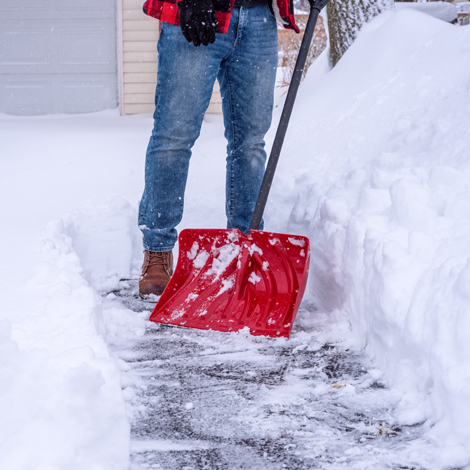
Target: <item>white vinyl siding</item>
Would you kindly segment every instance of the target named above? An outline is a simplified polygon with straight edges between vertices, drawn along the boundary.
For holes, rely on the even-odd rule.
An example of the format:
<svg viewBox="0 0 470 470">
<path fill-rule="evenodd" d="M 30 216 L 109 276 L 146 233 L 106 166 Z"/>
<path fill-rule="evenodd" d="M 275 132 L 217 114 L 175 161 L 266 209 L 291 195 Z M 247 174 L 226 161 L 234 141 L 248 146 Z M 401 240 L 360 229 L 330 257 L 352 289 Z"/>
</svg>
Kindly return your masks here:
<svg viewBox="0 0 470 470">
<path fill-rule="evenodd" d="M 116 8 L 115 0 L 21 0 L 0 0 L 0 113 L 27 115 L 55 113 L 78 113 L 96 111 L 118 107 L 117 62 Z"/>
<path fill-rule="evenodd" d="M 218 82 L 216 81 L 210 103 L 208 108 L 206 112 L 208 114 L 215 114 L 222 115 L 222 103 L 219 86 Z"/>
<path fill-rule="evenodd" d="M 157 77 L 158 61 L 157 45 L 159 34 L 159 21 L 145 15 L 142 10 L 143 0 L 122 0 L 122 110 L 122 114 L 154 113 L 154 100 Z M 221 99 L 218 84 L 216 84 L 212 98 L 207 113 L 212 114 L 221 114 Z"/>
<path fill-rule="evenodd" d="M 123 73 L 122 94 L 122 114 L 152 113 L 154 109 L 154 100 L 157 75 L 158 61 L 157 44 L 159 36 L 159 22 L 145 15 L 142 10 L 143 0 L 122 0 L 122 69 Z"/>
</svg>

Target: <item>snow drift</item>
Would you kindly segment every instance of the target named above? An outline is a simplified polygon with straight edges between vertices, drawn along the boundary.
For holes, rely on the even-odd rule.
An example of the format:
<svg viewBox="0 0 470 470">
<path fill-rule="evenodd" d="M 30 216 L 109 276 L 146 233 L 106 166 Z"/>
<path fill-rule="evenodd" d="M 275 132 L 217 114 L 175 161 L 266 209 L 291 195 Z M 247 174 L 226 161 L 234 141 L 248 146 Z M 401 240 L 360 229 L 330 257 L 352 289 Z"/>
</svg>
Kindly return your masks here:
<svg viewBox="0 0 470 470">
<path fill-rule="evenodd" d="M 0 396 L 1 421 L 0 428 L 0 460 L 4 469 L 53 469 L 94 470 L 109 469 L 124 470 L 128 466 L 129 426 L 121 393 L 120 374 L 115 362 L 110 358 L 104 338 L 104 326 L 101 313 L 101 300 L 85 278 L 82 264 L 74 249 L 66 221 L 58 219 L 48 225 L 44 249 L 47 261 L 37 267 L 36 272 L 23 291 L 26 296 L 33 295 L 36 306 L 21 313 L 21 321 L 14 321 L 14 342 L 9 320 L 0 322 L 0 374 L 2 385 Z"/>
<path fill-rule="evenodd" d="M 470 398 L 470 247 L 470 188 L 468 183 L 470 174 L 470 28 L 459 28 L 414 11 L 388 12 L 367 25 L 335 69 L 325 74 L 325 57 L 319 58 L 302 87 L 285 148 L 274 195 L 268 212 L 267 229 L 285 230 L 284 222 L 290 213 L 289 231 L 309 234 L 312 248 L 310 290 L 320 310 L 331 312 L 340 310 L 348 314 L 352 326 L 376 363 L 385 373 L 390 385 L 404 392 L 398 413 L 401 424 L 406 425 L 427 421 L 430 427 L 428 436 L 437 443 L 439 468 L 455 468 L 470 464 L 470 411 L 466 405 Z"/>
<path fill-rule="evenodd" d="M 397 10 L 404 9 L 411 9 L 425 13 L 442 20 L 450 23 L 457 20 L 458 14 L 458 10 L 457 5 L 448 2 L 440 1 L 435 1 L 433 2 L 395 2 L 395 7 Z"/>
</svg>

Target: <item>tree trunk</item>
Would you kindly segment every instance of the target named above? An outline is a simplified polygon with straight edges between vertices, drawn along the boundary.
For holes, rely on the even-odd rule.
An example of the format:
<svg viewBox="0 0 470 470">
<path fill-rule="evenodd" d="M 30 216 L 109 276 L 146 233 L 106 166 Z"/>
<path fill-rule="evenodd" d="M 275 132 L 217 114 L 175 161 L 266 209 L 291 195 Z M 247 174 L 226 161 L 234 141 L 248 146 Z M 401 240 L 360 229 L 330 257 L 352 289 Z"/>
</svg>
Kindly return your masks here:
<svg viewBox="0 0 470 470">
<path fill-rule="evenodd" d="M 328 4 L 327 9 L 329 34 L 330 38 L 330 50 L 332 63 L 334 67 L 339 60 L 353 42 L 357 35 L 363 24 L 367 22 L 384 11 L 393 7 L 393 0 L 331 0 Z"/>
</svg>

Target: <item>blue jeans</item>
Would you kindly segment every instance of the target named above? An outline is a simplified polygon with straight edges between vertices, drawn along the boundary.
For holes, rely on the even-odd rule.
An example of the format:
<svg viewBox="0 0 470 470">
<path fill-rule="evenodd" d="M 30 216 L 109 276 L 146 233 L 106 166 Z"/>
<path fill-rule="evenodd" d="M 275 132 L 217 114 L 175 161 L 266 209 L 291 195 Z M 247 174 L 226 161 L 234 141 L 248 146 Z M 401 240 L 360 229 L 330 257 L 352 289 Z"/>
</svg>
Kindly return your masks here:
<svg viewBox="0 0 470 470">
<path fill-rule="evenodd" d="M 278 49 L 277 28 L 275 19 L 267 6 L 235 8 L 232 14 L 229 29 L 226 34 L 218 34 L 215 43 L 196 48 L 193 44 L 186 41 L 179 26 L 163 22 L 158 46 L 159 64 L 155 103 L 154 126 L 146 154 L 145 177 L 145 187 L 139 210 L 139 226 L 143 233 L 144 249 L 159 252 L 172 250 L 177 240 L 176 227 L 182 219 L 184 194 L 192 148 L 200 133 L 204 114 L 209 104 L 215 80 L 219 80 L 224 118 L 225 136 L 228 141 L 226 167 L 226 212 L 228 228 L 237 228 L 247 234 L 263 176 L 266 158 L 264 137 L 271 124 Z"/>
</svg>

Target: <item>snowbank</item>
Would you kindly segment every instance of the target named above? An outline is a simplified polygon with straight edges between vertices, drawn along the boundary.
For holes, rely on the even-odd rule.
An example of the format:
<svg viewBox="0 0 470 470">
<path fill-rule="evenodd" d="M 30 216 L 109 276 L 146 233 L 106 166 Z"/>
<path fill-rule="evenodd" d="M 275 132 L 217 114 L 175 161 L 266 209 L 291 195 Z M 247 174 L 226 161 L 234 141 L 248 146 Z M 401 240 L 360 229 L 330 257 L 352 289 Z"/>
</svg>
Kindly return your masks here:
<svg viewBox="0 0 470 470">
<path fill-rule="evenodd" d="M 117 276 L 126 276 L 133 268 L 133 235 L 137 233 L 135 209 L 114 194 L 136 202 L 142 190 L 143 158 L 137 160 L 136 155 L 144 155 L 152 122 L 148 117 L 121 118 L 115 111 L 88 115 L 29 117 L 0 116 L 0 197 L 2 201 L 0 244 L 0 374 L 2 386 L 0 392 L 0 468 L 10 470 L 125 470 L 129 464 L 129 424 L 122 392 L 120 365 L 108 351 L 100 290 L 113 287 Z"/>
<path fill-rule="evenodd" d="M 310 292 L 315 298 L 319 309 L 327 312 L 342 311 L 348 314 L 354 331 L 358 334 L 375 362 L 385 373 L 390 385 L 403 392 L 398 416 L 403 426 L 427 421 L 431 427 L 429 435 L 439 449 L 436 456 L 438 468 L 460 468 L 470 463 L 470 364 L 470 247 L 470 112 L 470 29 L 455 27 L 418 12 L 403 10 L 388 13 L 368 24 L 335 69 L 320 76 L 314 70 L 324 68 L 324 57 L 319 60 L 301 88 L 291 127 L 267 216 L 267 229 L 288 230 L 309 235 L 312 246 Z M 290 211 L 289 227 L 283 225 Z"/>
<path fill-rule="evenodd" d="M 120 117 L 115 111 L 88 115 L 50 116 L 27 118 L 0 116 L 0 197 L 2 201 L 0 244 L 0 375 L 2 382 L 0 393 L 0 467 L 10 470 L 119 470 L 129 468 L 129 419 L 133 419 L 133 411 L 124 407 L 130 393 L 129 379 L 120 374 L 123 363 L 110 355 L 105 341 L 122 338 L 125 331 L 133 337 L 146 331 L 143 315 L 114 307 L 109 299 L 103 300 L 101 294 L 112 289 L 120 278 L 137 277 L 142 261 L 141 234 L 137 226 L 137 204 L 143 188 L 143 171 L 146 145 L 152 128 L 151 116 Z M 225 141 L 220 117 L 215 117 L 204 131 L 201 141 L 197 143 L 188 188 L 186 226 L 224 226 Z M 210 169 L 196 161 L 211 159 Z M 41 238 L 46 238 L 42 249 Z"/>
<path fill-rule="evenodd" d="M 434 17 L 442 20 L 448 22 L 452 22 L 457 20 L 457 6 L 451 3 L 442 1 L 435 1 L 431 2 L 424 2 L 420 3 L 414 2 L 396 2 L 394 7 L 398 10 L 405 9 L 413 9 L 430 15 Z"/>
<path fill-rule="evenodd" d="M 104 332 L 101 310 L 101 301 L 84 277 L 82 265 L 71 243 L 70 228 L 62 219 L 49 223 L 45 244 L 46 262 L 37 267 L 35 274 L 23 291 L 25 296 L 34 296 L 35 307 L 23 312 L 14 324 L 13 339 L 9 320 L 0 322 L 0 375 L 1 379 L 0 406 L 2 417 L 0 424 L 0 461 L 5 469 L 69 469 L 79 470 L 126 469 L 128 465 L 129 428 L 120 386 L 120 373 L 114 361 L 110 358 L 103 336 Z"/>
</svg>

